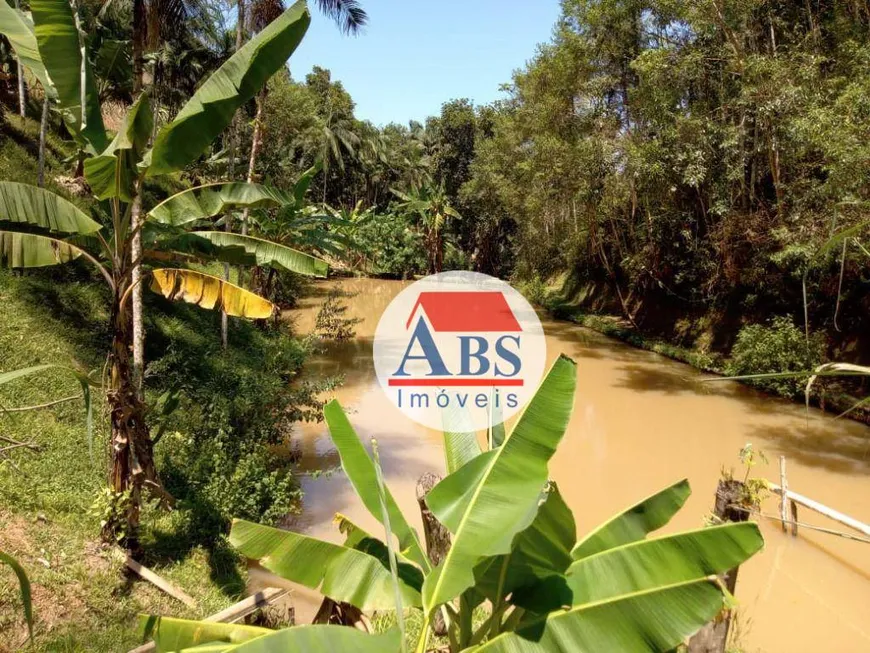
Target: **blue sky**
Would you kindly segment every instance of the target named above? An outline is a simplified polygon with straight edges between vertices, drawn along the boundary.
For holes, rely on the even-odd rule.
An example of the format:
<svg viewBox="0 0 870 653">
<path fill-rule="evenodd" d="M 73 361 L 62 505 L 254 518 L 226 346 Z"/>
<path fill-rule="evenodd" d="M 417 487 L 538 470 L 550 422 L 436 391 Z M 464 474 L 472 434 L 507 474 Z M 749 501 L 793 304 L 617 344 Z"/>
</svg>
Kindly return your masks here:
<svg viewBox="0 0 870 653">
<path fill-rule="evenodd" d="M 392 122 L 406 123 L 409 119 L 424 120 L 427 115 L 437 114 L 444 100 L 467 97 L 479 105 L 500 98 L 499 86 L 510 80 L 512 71 L 520 67 L 534 55 L 537 44 L 548 40 L 559 12 L 559 0 L 361 0 L 369 16 L 369 24 L 359 37 L 343 36 L 332 22 L 319 12 L 312 1 L 312 23 L 303 42 L 290 60 L 291 74 L 301 80 L 314 64 L 331 69 L 334 79 L 340 80 L 356 102 L 356 116 L 380 125 Z"/>
</svg>

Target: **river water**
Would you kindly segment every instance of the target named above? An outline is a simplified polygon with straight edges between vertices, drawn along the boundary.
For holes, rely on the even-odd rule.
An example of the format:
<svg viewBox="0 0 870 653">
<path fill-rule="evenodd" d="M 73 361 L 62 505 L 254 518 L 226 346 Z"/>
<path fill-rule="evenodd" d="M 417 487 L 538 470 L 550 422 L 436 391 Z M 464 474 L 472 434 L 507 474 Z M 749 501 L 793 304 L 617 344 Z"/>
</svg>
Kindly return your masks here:
<svg viewBox="0 0 870 653">
<path fill-rule="evenodd" d="M 753 474 L 779 482 L 779 455 L 787 456 L 789 488 L 864 522 L 870 522 L 870 428 L 812 410 L 808 421 L 803 407 L 766 396 L 731 382 L 701 383 L 702 374 L 688 366 L 624 344 L 575 325 L 543 318 L 550 361 L 563 353 L 578 362 L 578 389 L 573 417 L 558 452 L 550 464 L 551 474 L 574 513 L 581 535 L 621 509 L 684 477 L 690 480 L 693 496 L 665 530 L 672 531 L 701 527 L 712 506 L 717 482 L 723 467 L 742 474 L 737 452 L 748 442 L 765 452 L 771 463 L 754 468 Z M 804 529 L 797 538 L 782 533 L 779 523 L 762 520 L 766 548 L 741 568 L 737 587 L 739 644 L 744 652 L 870 652 L 870 545 Z M 360 318 L 355 339 L 330 346 L 307 366 L 309 375 L 344 375 L 344 384 L 332 394 L 342 403 L 362 440 L 378 437 L 387 482 L 404 512 L 420 530 L 414 484 L 424 471 L 444 471 L 441 434 L 417 425 L 396 410 L 378 387 L 371 358 L 373 334 L 383 309 L 406 284 L 396 281 L 347 279 L 317 283 L 314 294 L 288 315 L 300 334 L 311 330 L 318 309 L 329 289 L 337 286 L 349 294 L 347 316 Z M 300 472 L 328 471 L 303 477 L 303 511 L 290 519 L 286 527 L 337 542 L 342 540 L 332 522 L 335 513 L 343 513 L 374 534 L 383 530 L 360 504 L 342 472 L 325 424 L 300 424 L 292 444 L 298 448 Z M 306 590 L 294 593 L 297 623 L 309 621 L 319 600 Z M 800 510 L 801 521 L 839 530 L 846 529 L 810 511 Z M 778 499 L 769 497 L 762 508 L 765 513 L 779 514 Z M 252 575 L 254 586 L 275 580 Z"/>
</svg>

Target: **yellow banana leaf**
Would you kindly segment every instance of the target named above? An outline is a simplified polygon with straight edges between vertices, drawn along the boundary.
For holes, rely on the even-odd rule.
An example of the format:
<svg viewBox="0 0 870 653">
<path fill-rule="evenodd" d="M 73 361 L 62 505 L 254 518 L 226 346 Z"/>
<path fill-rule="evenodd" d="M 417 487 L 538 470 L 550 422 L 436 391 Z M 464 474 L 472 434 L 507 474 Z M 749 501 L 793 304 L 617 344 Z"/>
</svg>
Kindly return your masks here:
<svg viewBox="0 0 870 653">
<path fill-rule="evenodd" d="M 228 315 L 256 319 L 269 318 L 276 309 L 275 305 L 262 297 L 214 276 L 186 269 L 157 269 L 152 272 L 151 289 L 169 299 L 192 303 L 206 309 L 223 309 Z"/>
</svg>

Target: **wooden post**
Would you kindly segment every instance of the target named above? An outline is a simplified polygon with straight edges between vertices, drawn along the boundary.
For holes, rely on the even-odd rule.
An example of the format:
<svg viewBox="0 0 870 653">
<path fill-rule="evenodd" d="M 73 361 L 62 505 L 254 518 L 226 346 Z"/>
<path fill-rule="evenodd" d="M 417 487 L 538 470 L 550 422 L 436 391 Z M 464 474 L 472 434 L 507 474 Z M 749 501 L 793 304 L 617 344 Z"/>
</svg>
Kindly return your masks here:
<svg viewBox="0 0 870 653">
<path fill-rule="evenodd" d="M 688 653 L 725 653 L 732 613 L 728 609 L 724 609 L 714 620 L 705 626 L 690 639 L 688 645 Z M 748 520 L 749 514 L 746 510 L 740 509 L 744 499 L 744 485 L 741 481 L 733 479 L 721 479 L 718 484 L 714 509 L 714 514 L 724 522 L 744 522 Z M 735 567 L 724 574 L 721 579 L 728 591 L 734 595 L 739 567 Z"/>
<path fill-rule="evenodd" d="M 337 602 L 325 596 L 320 607 L 311 624 L 325 624 L 354 627 L 365 632 L 371 632 L 370 622 L 360 610 L 349 603 L 341 602 Z"/>
<path fill-rule="evenodd" d="M 416 495 L 422 518 L 427 554 L 433 565 L 437 565 L 446 556 L 451 544 L 450 532 L 437 519 L 428 507 L 426 500 L 426 494 L 442 479 L 438 475 L 427 472 L 419 478 L 416 488 Z M 438 611 L 432 622 L 432 629 L 435 634 L 442 637 L 446 635 L 447 629 L 442 612 Z"/>
<path fill-rule="evenodd" d="M 780 508 L 783 533 L 787 532 L 788 510 L 788 506 L 789 502 L 787 494 L 786 461 L 785 456 L 780 456 L 780 485 L 785 491 L 781 495 L 781 504 Z"/>
<path fill-rule="evenodd" d="M 790 501 L 791 514 L 792 520 L 792 536 L 795 537 L 798 535 L 798 507 L 796 502 Z"/>
<path fill-rule="evenodd" d="M 143 578 L 156 586 L 163 591 L 192 608 L 198 608 L 197 602 L 182 590 L 176 587 L 158 575 L 150 569 L 140 564 L 127 554 L 125 561 L 126 566 Z"/>
<path fill-rule="evenodd" d="M 428 493 L 441 479 L 438 475 L 427 472 L 419 478 L 416 488 L 416 494 L 423 521 L 423 526 L 428 557 L 433 565 L 438 565 L 448 552 L 451 542 L 449 531 L 439 522 L 428 507 L 425 497 Z"/>
</svg>

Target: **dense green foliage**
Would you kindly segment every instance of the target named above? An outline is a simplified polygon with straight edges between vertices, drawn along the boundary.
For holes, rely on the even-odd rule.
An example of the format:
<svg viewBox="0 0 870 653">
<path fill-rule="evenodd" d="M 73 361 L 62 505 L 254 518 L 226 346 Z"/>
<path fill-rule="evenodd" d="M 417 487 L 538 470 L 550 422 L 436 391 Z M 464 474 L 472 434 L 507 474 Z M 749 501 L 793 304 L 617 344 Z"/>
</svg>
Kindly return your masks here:
<svg viewBox="0 0 870 653">
<path fill-rule="evenodd" d="M 568 271 L 580 279 L 597 281 L 613 309 L 652 328 L 687 314 L 718 313 L 726 328 L 742 315 L 764 322 L 771 314 L 802 314 L 802 276 L 809 273 L 808 300 L 812 328 L 831 329 L 837 288 L 835 252 L 819 253 L 832 230 L 861 221 L 867 192 L 870 90 L 867 11 L 861 2 L 785 3 L 773 1 L 565 0 L 553 37 L 513 79 L 508 99 L 485 111 L 489 131 L 479 129 L 470 179 L 461 190 L 490 221 L 508 215 L 515 230 L 512 250 L 520 276 Z M 860 331 L 865 310 L 858 262 L 847 263 L 838 325 L 847 334 Z"/>
<path fill-rule="evenodd" d="M 562 315 L 704 368 L 741 376 L 807 370 L 861 338 L 867 329 L 864 263 L 849 256 L 863 227 L 830 244 L 831 232 L 864 225 L 870 167 L 870 12 L 860 0 L 787 3 L 775 0 L 561 0 L 562 13 L 550 40 L 514 75 L 505 100 L 478 108 L 466 99 L 448 101 L 427 122 L 378 126 L 355 117 L 353 98 L 328 70 L 292 71 L 282 64 L 302 33 L 277 3 L 235 3 L 241 25 L 225 26 L 225 9 L 212 3 L 77 2 L 83 58 L 66 0 L 34 2 L 40 30 L 33 38 L 53 70 L 51 81 L 26 58 L 28 113 L 39 115 L 43 99 L 51 99 L 46 147 L 48 187 L 103 224 L 113 221 L 124 245 L 104 258 L 134 268 L 123 206 L 141 192 L 147 212 L 167 195 L 246 176 L 253 184 L 239 193 L 269 195 L 268 201 L 227 199 L 231 192 L 197 189 L 181 199 L 183 211 L 213 203 L 187 225 L 202 235 L 170 231 L 165 219 L 146 230 L 147 264 L 180 257 L 190 278 L 224 246 L 221 261 L 256 266 L 233 280 L 282 304 L 293 304 L 300 280 L 290 271 L 321 275 L 333 268 L 399 278 L 464 267 L 514 279 L 535 302 L 552 305 L 553 278 L 563 280 Z M 343 415 L 332 406 L 332 431 L 344 466 L 365 505 L 380 522 L 387 512 L 400 545 L 398 579 L 390 546 L 344 521 L 342 547 L 240 521 L 233 532 L 234 543 L 263 566 L 363 609 L 391 610 L 396 596 L 415 609 L 425 647 L 428 620 L 441 609 L 453 618 L 449 644 L 453 651 L 483 643 L 486 651 L 526 647 L 526 635 L 565 649 L 582 641 L 593 650 L 672 645 L 714 614 L 721 604 L 721 593 L 703 578 L 740 562 L 761 542 L 746 528 L 644 540 L 661 525 L 626 524 L 623 514 L 579 544 L 568 531 L 574 521 L 545 471 L 565 427 L 550 413 L 501 447 L 452 465 L 429 505 L 454 534 L 453 549 L 435 571 Z M 222 348 L 220 317 L 149 296 L 146 305 L 145 409 L 139 422 L 151 440 L 164 487 L 178 500 L 173 513 L 145 503 L 140 536 L 146 562 L 198 584 L 207 572 L 203 609 L 243 591 L 237 556 L 226 544 L 230 516 L 271 524 L 298 506 L 299 490 L 284 452 L 290 423 L 314 416 L 318 389 L 297 381 L 308 347 L 277 326 L 234 321 Z M 95 538 L 100 519 L 122 519 L 130 495 L 105 491 L 107 407 L 99 400 L 94 440 L 78 403 L 60 403 L 47 412 L 0 415 L 5 435 L 42 446 L 0 459 L 0 517 L 55 522 L 10 552 L 32 564 L 31 543 L 65 555 Z M 1 371 L 62 359 L 99 377 L 111 341 L 114 298 L 79 261 L 64 271 L 0 273 L 0 298 L 7 310 L 0 330 Z M 86 598 L 82 628 L 66 624 L 37 645 L 48 649 L 113 648 L 126 637 L 131 614 L 159 602 L 115 596 L 103 587 Z M 33 121 L 14 118 L 16 67 L 11 41 L 0 36 L 0 181 L 34 181 L 38 132 Z M 0 393 L 0 404 L 24 406 L 76 394 L 76 380 L 57 376 L 11 385 Z M 317 629 L 268 634 L 283 644 L 396 648 L 395 633 L 362 643 L 362 634 Z M 352 327 L 332 297 L 316 327 L 334 337 L 347 338 Z M 54 561 L 37 570 L 38 587 L 51 587 L 52 564 L 84 584 L 91 569 L 79 558 L 68 568 Z M 777 394 L 800 396 L 804 378 L 770 377 L 752 381 Z M 66 231 L 93 250 L 88 223 L 64 204 Z M 11 260 L 19 244 L 51 224 L 29 215 L 28 233 L 1 242 Z M 68 245 L 44 246 L 26 263 L 58 262 Z M 285 41 L 281 55 L 247 41 L 248 34 Z M 632 632 L 637 639 L 584 641 L 598 627 L 604 636 Z M 162 624 L 172 636 L 200 626 L 166 620 Z M 540 456 L 518 456 L 512 447 L 519 440 Z M 86 95 L 87 120 L 69 109 Z M 133 275 L 121 269 L 114 287 L 123 290 Z M 686 549 L 705 554 L 688 563 L 675 554 Z M 154 124 L 137 86 L 148 86 Z M 650 330 L 686 348 L 644 338 Z M 513 504 L 492 511 L 498 497 L 512 496 Z M 110 570 L 92 572 L 110 588 Z M 644 617 L 653 602 L 665 618 Z M 248 241 L 222 231 L 240 226 Z M 473 518 L 497 513 L 497 525 Z M 282 556 L 272 556 L 272 546 L 288 545 Z M 221 67 L 234 51 L 238 66 Z"/>
<path fill-rule="evenodd" d="M 804 332 L 796 327 L 791 317 L 774 317 L 769 326 L 757 324 L 748 325 L 742 328 L 738 334 L 732 352 L 732 356 L 725 373 L 735 376 L 796 372 L 815 369 L 821 362 L 824 352 L 824 339 L 821 334 L 813 334 L 807 343 Z M 781 395 L 798 399 L 803 397 L 806 379 L 798 378 L 778 377 L 765 379 L 763 378 L 751 380 L 753 384 Z"/>
</svg>

